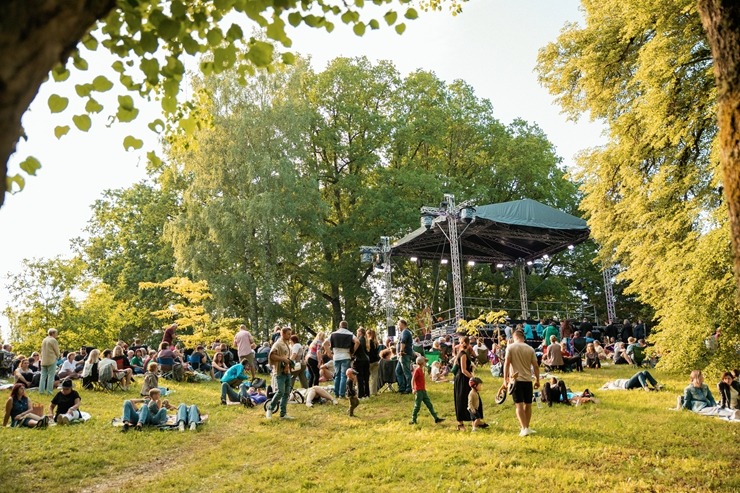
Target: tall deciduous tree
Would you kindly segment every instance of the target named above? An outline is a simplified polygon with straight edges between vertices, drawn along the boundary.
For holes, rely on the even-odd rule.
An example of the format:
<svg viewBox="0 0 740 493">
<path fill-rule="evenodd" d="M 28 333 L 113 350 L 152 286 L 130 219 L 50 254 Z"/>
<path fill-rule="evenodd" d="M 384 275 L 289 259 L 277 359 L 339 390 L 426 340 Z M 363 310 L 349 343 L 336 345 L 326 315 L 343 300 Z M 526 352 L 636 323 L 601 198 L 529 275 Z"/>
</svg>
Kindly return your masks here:
<svg viewBox="0 0 740 493">
<path fill-rule="evenodd" d="M 601 262 L 616 262 L 625 268 L 622 278 L 631 282 L 629 289 L 639 295 L 640 300 L 654 307 L 659 321 L 655 337 L 667 366 L 685 369 L 706 363 L 703 339 L 722 326 L 723 344 L 717 362 L 725 362 L 734 355 L 739 332 L 726 206 L 722 200 L 717 158 L 712 149 L 716 145 L 715 86 L 710 71 L 713 63 L 694 0 L 646 3 L 633 1 L 585 2 L 586 26 L 567 25 L 557 41 L 542 50 L 538 61 L 541 80 L 574 119 L 585 113 L 608 124 L 609 142 L 603 147 L 588 151 L 579 157 L 584 198 L 582 206 L 588 215 L 592 233 L 601 246 Z"/>
</svg>

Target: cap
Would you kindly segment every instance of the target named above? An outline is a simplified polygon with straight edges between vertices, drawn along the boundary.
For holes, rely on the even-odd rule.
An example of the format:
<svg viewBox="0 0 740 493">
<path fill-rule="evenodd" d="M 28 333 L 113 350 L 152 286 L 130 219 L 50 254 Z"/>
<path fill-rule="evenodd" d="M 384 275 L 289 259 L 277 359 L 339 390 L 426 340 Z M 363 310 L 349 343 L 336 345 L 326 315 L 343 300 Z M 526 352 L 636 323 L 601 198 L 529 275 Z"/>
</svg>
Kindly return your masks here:
<svg viewBox="0 0 740 493">
<path fill-rule="evenodd" d="M 73 383 L 71 380 L 67 379 L 63 381 L 61 385 L 62 388 L 67 388 L 71 389 L 73 387 Z"/>
</svg>

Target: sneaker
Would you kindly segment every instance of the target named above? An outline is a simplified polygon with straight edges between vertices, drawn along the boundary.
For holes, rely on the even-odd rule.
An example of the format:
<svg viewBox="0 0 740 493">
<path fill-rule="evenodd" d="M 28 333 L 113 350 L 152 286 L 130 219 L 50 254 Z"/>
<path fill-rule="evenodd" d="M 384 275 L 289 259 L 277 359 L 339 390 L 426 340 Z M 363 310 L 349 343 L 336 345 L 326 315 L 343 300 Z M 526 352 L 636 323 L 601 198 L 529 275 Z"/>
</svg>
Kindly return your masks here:
<svg viewBox="0 0 740 493">
<path fill-rule="evenodd" d="M 292 416 L 288 415 L 283 415 L 285 416 L 281 416 L 280 419 L 285 420 L 295 420 L 296 418 Z"/>
<path fill-rule="evenodd" d="M 185 425 L 184 421 L 180 421 L 178 425 L 178 429 L 180 432 L 184 432 L 185 430 Z"/>
<path fill-rule="evenodd" d="M 434 422 L 436 423 L 434 424 L 438 424 L 441 423 L 445 421 L 445 418 L 441 418 L 437 417 L 439 418 L 435 418 Z"/>
<path fill-rule="evenodd" d="M 129 423 L 124 423 L 122 428 L 121 431 L 123 433 L 127 433 L 129 431 L 130 425 Z"/>
<path fill-rule="evenodd" d="M 268 408 L 265 415 L 266 419 L 271 419 L 273 414 L 272 409 Z"/>
<path fill-rule="evenodd" d="M 70 420 L 68 416 L 64 415 L 62 416 L 61 417 L 61 422 L 60 424 L 64 425 L 68 425 L 70 424 Z"/>
<path fill-rule="evenodd" d="M 333 405 L 338 405 L 338 401 L 337 399 L 333 399 Z"/>
<path fill-rule="evenodd" d="M 471 431 L 474 432 L 478 431 L 480 429 L 476 427 L 473 427 Z"/>
<path fill-rule="evenodd" d="M 221 405 L 227 405 L 227 404 L 226 400 L 222 398 L 220 401 Z"/>
<path fill-rule="evenodd" d="M 55 421 L 57 425 L 61 425 L 62 423 L 62 415 L 60 414 L 56 417 Z"/>
<path fill-rule="evenodd" d="M 248 401 L 251 402 L 251 400 L 243 396 L 240 396 L 239 399 L 241 404 L 246 407 L 249 407 L 248 402 Z"/>
<path fill-rule="evenodd" d="M 528 430 L 526 429 L 521 429 L 519 436 L 523 437 L 528 435 Z"/>
<path fill-rule="evenodd" d="M 478 425 L 478 428 L 480 428 L 484 429 L 489 427 L 490 426 L 486 423 L 482 423 Z"/>
<path fill-rule="evenodd" d="M 197 423 L 193 422 L 191 424 L 190 422 L 189 429 L 191 431 L 196 431 L 197 427 Z"/>
<path fill-rule="evenodd" d="M 313 407 L 313 403 L 311 402 L 306 402 L 306 406 L 310 408 Z"/>
<path fill-rule="evenodd" d="M 527 428 L 527 434 L 529 435 L 537 433 L 536 430 L 535 430 L 531 428 Z"/>
<path fill-rule="evenodd" d="M 661 384 L 658 384 L 654 387 L 656 391 L 660 391 L 665 387 Z"/>
</svg>

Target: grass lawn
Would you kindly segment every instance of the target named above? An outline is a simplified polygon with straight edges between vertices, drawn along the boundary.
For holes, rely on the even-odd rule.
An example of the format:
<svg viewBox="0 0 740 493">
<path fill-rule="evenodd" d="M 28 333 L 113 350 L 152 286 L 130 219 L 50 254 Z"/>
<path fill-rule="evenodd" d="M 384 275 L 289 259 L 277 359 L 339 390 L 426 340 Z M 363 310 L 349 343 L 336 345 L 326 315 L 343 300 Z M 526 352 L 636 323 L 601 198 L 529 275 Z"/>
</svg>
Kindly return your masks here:
<svg viewBox="0 0 740 493">
<path fill-rule="evenodd" d="M 499 407 L 493 403 L 493 394 L 500 384 L 484 366 L 477 374 L 484 379 L 483 396 L 485 419 L 492 427 L 472 433 L 455 431 L 452 384 L 427 384 L 434 407 L 448 421 L 436 426 L 423 406 L 417 426 L 408 425 L 413 404 L 412 397 L 386 393 L 360 404 L 355 419 L 346 416 L 346 404 L 309 407 L 289 405 L 295 421 L 266 420 L 260 407 L 220 406 L 218 383 L 166 384 L 177 391 L 169 398 L 172 403 L 195 403 L 211 419 L 196 432 L 161 432 L 154 429 L 124 434 L 110 424 L 113 417 L 120 416 L 123 399 L 137 397 L 137 391 L 108 393 L 82 391 L 82 408 L 94 417 L 83 425 L 42 430 L 5 428 L 0 431 L 0 491 L 77 492 L 130 491 L 142 492 L 251 491 L 389 491 L 412 488 L 417 491 L 540 491 L 619 492 L 740 491 L 739 424 L 670 410 L 689 378 L 650 370 L 667 389 L 659 393 L 638 391 L 599 391 L 604 381 L 632 376 L 633 368 L 611 367 L 564 375 L 568 387 L 579 391 L 589 387 L 600 401 L 598 405 L 534 407 L 532 426 L 538 434 L 520 438 L 511 398 Z M 30 393 L 31 399 L 48 405 L 50 398 Z"/>
</svg>

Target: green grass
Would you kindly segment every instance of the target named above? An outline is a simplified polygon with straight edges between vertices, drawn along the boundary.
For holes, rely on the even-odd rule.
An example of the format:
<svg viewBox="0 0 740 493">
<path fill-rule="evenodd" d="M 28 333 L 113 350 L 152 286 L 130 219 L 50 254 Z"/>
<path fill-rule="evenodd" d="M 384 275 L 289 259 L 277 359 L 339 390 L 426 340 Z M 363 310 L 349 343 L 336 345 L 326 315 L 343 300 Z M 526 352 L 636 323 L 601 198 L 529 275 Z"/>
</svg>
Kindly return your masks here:
<svg viewBox="0 0 740 493">
<path fill-rule="evenodd" d="M 83 409 L 94 416 L 87 424 L 41 430 L 4 428 L 0 434 L 0 490 L 53 492 L 108 491 L 165 492 L 228 491 L 396 491 L 413 487 L 417 491 L 592 491 L 625 492 L 740 491 L 738 424 L 670 410 L 688 378 L 650 370 L 667 389 L 659 393 L 636 391 L 599 391 L 604 381 L 631 376 L 633 369 L 612 367 L 563 376 L 572 390 L 591 389 L 600 401 L 599 405 L 534 407 L 532 427 L 539 433 L 521 439 L 511 399 L 497 407 L 492 396 L 502 380 L 491 378 L 487 367 L 482 369 L 484 410 L 491 428 L 474 433 L 455 431 L 452 384 L 427 384 L 434 407 L 449 421 L 437 426 L 423 407 L 417 427 L 408 425 L 413 402 L 410 396 L 383 394 L 360 405 L 357 419 L 346 416 L 346 406 L 292 406 L 289 410 L 296 421 L 266 420 L 261 410 L 219 405 L 217 383 L 170 384 L 176 391 L 169 400 L 197 404 L 211 419 L 196 433 L 161 432 L 154 430 L 124 434 L 109 424 L 120 412 L 123 399 L 135 397 L 137 392 L 105 393 L 82 391 Z M 48 405 L 49 399 L 31 393 L 31 399 Z"/>
</svg>

